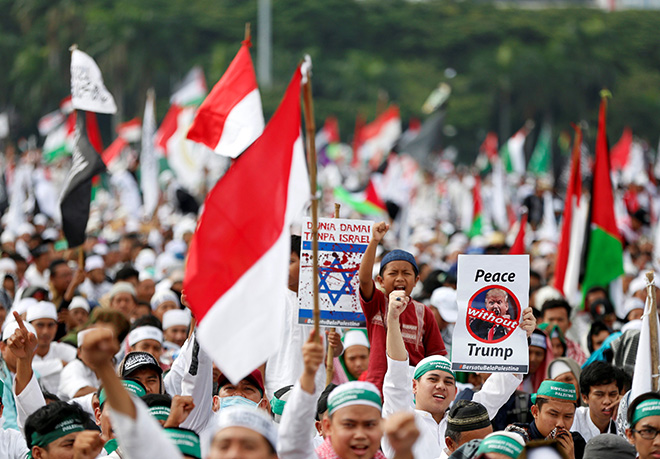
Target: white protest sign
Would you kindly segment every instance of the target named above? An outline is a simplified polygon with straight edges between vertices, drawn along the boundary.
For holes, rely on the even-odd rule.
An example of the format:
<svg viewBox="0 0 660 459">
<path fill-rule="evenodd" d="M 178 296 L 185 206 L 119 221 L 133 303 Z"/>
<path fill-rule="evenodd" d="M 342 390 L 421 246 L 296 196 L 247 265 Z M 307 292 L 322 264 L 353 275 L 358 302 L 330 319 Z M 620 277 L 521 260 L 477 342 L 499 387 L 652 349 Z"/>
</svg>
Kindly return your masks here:
<svg viewBox="0 0 660 459">
<path fill-rule="evenodd" d="M 529 285 L 529 255 L 458 255 L 458 279 L 457 292 L 458 316 L 452 340 L 452 367 L 453 371 L 474 372 L 500 372 L 527 373 L 529 356 L 526 332 L 519 327 L 524 309 L 528 307 Z"/>
<path fill-rule="evenodd" d="M 320 324 L 325 326 L 340 327 L 366 327 L 366 321 L 359 302 L 359 285 L 358 272 L 362 256 L 371 238 L 373 222 L 368 221 L 330 218 L 320 218 L 318 223 L 319 247 L 318 255 L 319 281 Z M 299 324 L 313 324 L 313 308 L 312 225 L 310 217 L 303 220 L 298 298 L 299 302 Z"/>
<path fill-rule="evenodd" d="M 72 105 L 76 109 L 99 113 L 114 114 L 117 110 L 113 96 L 104 85 L 101 72 L 95 61 L 89 55 L 75 48 L 72 52 L 71 63 L 71 83 Z"/>
</svg>

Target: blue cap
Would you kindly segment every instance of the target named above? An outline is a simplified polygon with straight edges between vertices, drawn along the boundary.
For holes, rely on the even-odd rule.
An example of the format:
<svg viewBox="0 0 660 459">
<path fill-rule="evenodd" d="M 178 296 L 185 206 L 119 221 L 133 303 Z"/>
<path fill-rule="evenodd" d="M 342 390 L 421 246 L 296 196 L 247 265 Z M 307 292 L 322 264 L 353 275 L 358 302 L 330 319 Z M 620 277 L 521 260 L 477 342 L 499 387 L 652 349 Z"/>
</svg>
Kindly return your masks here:
<svg viewBox="0 0 660 459">
<path fill-rule="evenodd" d="M 382 276 L 386 265 L 390 262 L 395 261 L 405 261 L 410 263 L 413 267 L 416 277 L 419 273 L 418 268 L 414 257 L 412 254 L 406 251 L 398 249 L 395 249 L 386 254 L 381 261 L 380 272 L 379 274 Z"/>
</svg>

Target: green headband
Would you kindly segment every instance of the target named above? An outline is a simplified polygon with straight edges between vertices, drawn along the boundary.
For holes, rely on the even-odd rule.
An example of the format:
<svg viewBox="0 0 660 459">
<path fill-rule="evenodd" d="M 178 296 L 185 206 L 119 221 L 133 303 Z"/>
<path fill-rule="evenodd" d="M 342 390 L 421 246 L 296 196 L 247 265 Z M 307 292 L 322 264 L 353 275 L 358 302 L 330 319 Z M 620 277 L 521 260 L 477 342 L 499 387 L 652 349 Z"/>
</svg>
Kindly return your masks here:
<svg viewBox="0 0 660 459">
<path fill-rule="evenodd" d="M 177 446 L 183 455 L 187 455 L 199 459 L 201 458 L 201 452 L 199 436 L 195 432 L 183 429 L 171 428 L 166 428 L 164 431 L 169 439 Z"/>
<path fill-rule="evenodd" d="M 159 421 L 166 421 L 170 415 L 171 409 L 166 406 L 162 406 L 153 406 L 148 408 L 149 413 Z"/>
<path fill-rule="evenodd" d="M 331 416 L 335 411 L 344 406 L 357 405 L 363 405 L 372 406 L 380 410 L 382 409 L 381 397 L 376 392 L 361 388 L 352 387 L 341 391 L 333 397 L 328 399 L 328 415 Z"/>
<path fill-rule="evenodd" d="M 505 435 L 494 435 L 484 439 L 480 444 L 475 455 L 477 456 L 483 453 L 497 453 L 502 454 L 513 459 L 517 459 L 524 449 L 523 445 L 511 438 Z"/>
<path fill-rule="evenodd" d="M 651 416 L 660 416 L 660 399 L 650 399 L 642 402 L 637 406 L 634 412 L 632 419 L 632 426 L 642 419 Z"/>
<path fill-rule="evenodd" d="M 548 398 L 575 403 L 577 400 L 577 393 L 574 385 L 567 383 L 559 382 L 551 380 L 544 380 L 541 384 L 536 394 L 532 394 L 531 399 L 532 403 L 535 404 L 538 397 Z"/>
<path fill-rule="evenodd" d="M 112 438 L 105 443 L 104 448 L 103 448 L 106 454 L 109 455 L 116 451 L 118 447 L 118 442 L 116 438 Z"/>
<path fill-rule="evenodd" d="M 31 434 L 31 442 L 32 446 L 45 447 L 58 439 L 71 433 L 83 431 L 84 427 L 77 417 L 70 417 L 59 423 L 50 431 L 44 434 L 40 434 L 36 431 Z"/>
<path fill-rule="evenodd" d="M 128 392 L 137 397 L 141 397 L 146 395 L 146 391 L 143 385 L 136 381 L 128 379 L 123 379 L 122 383 L 124 387 Z M 99 403 L 102 407 L 107 398 L 107 395 L 105 389 L 102 389 L 99 394 Z"/>
<path fill-rule="evenodd" d="M 422 364 L 416 367 L 414 374 L 413 379 L 417 380 L 425 374 L 430 371 L 437 370 L 442 371 L 448 373 L 455 378 L 455 374 L 451 369 L 451 363 L 445 360 L 433 360 Z"/>
<path fill-rule="evenodd" d="M 287 402 L 282 400 L 275 397 L 273 397 L 270 401 L 271 409 L 272 413 L 276 415 L 282 415 L 284 407 L 286 403 Z"/>
</svg>

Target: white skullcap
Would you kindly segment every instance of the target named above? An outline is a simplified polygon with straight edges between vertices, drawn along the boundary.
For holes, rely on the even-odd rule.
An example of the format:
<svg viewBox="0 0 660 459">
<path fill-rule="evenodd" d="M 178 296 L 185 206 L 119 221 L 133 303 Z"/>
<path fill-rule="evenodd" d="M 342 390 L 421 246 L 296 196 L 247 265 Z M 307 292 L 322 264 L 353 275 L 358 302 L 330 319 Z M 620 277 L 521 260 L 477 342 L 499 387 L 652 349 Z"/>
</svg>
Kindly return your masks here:
<svg viewBox="0 0 660 459">
<path fill-rule="evenodd" d="M 46 226 L 48 222 L 48 218 L 43 214 L 39 213 L 40 214 L 35 215 L 33 219 L 33 221 L 34 225 L 41 226 Z"/>
<path fill-rule="evenodd" d="M 0 271 L 7 273 L 16 273 L 17 267 L 17 266 L 14 260 L 10 258 L 4 257 L 6 258 L 0 258 Z"/>
<path fill-rule="evenodd" d="M 165 252 L 181 257 L 186 253 L 188 247 L 186 243 L 181 239 L 174 239 L 170 241 L 165 245 Z"/>
<path fill-rule="evenodd" d="M 163 334 L 161 330 L 153 326 L 147 325 L 136 328 L 129 333 L 128 338 L 128 342 L 129 346 L 133 346 L 139 342 L 144 340 L 149 339 L 157 341 L 162 344 L 163 340 Z"/>
<path fill-rule="evenodd" d="M 174 302 L 180 308 L 180 303 L 178 298 L 175 293 L 168 289 L 156 289 L 155 293 L 152 297 L 150 301 L 151 306 L 152 310 L 155 310 L 162 304 L 169 301 Z"/>
<path fill-rule="evenodd" d="M 147 248 L 140 251 L 136 257 L 134 265 L 136 270 L 142 271 L 148 268 L 154 268 L 156 261 L 156 253 L 151 249 Z"/>
<path fill-rule="evenodd" d="M 103 243 L 99 243 L 95 245 L 94 245 L 92 249 L 93 254 L 104 256 L 102 255 L 107 255 L 109 251 L 109 249 L 107 245 Z"/>
<path fill-rule="evenodd" d="M 14 333 L 19 327 L 18 323 L 12 317 L 10 321 L 6 322 L 3 326 L 2 341 L 6 341 L 9 337 L 13 335 Z M 30 323 L 23 322 L 28 332 L 32 333 L 36 336 L 37 335 L 36 330 Z"/>
<path fill-rule="evenodd" d="M 628 288 L 628 294 L 632 296 L 633 295 L 637 292 L 643 290 L 645 290 L 646 286 L 646 281 L 645 277 L 641 276 L 634 279 L 629 283 Z"/>
<path fill-rule="evenodd" d="M 186 310 L 178 309 L 174 309 L 166 312 L 163 316 L 163 330 L 166 330 L 173 326 L 189 326 L 191 321 L 190 311 Z"/>
<path fill-rule="evenodd" d="M 53 303 L 46 301 L 39 301 L 39 302 L 30 306 L 27 310 L 26 322 L 31 322 L 35 320 L 44 319 L 51 319 L 57 321 L 57 311 L 56 307 Z"/>
<path fill-rule="evenodd" d="M 173 231 L 173 238 L 176 240 L 182 240 L 184 235 L 187 233 L 194 233 L 196 228 L 196 221 L 190 218 L 183 218 L 174 226 Z"/>
<path fill-rule="evenodd" d="M 627 299 L 624 303 L 624 317 L 628 316 L 628 315 L 632 310 L 639 309 L 644 310 L 645 306 L 644 301 L 636 297 L 632 297 Z"/>
<path fill-rule="evenodd" d="M 60 233 L 57 229 L 53 228 L 46 228 L 42 233 L 42 238 L 44 241 L 48 240 L 52 241 L 56 241 L 60 238 Z"/>
<path fill-rule="evenodd" d="M 560 291 L 551 286 L 545 286 L 538 289 L 535 294 L 535 308 L 540 311 L 542 308 L 544 303 L 551 300 L 559 300 L 564 298 Z"/>
<path fill-rule="evenodd" d="M 338 409 L 349 406 L 360 405 L 373 407 L 381 411 L 382 409 L 382 400 L 379 389 L 373 384 L 369 382 L 357 381 L 353 381 L 341 384 L 331 391 L 328 397 L 328 415 L 332 416 Z"/>
<path fill-rule="evenodd" d="M 14 242 L 16 238 L 15 234 L 9 230 L 4 230 L 0 238 L 0 242 L 1 244 L 10 243 Z"/>
<path fill-rule="evenodd" d="M 36 299 L 31 297 L 27 297 L 21 299 L 14 303 L 13 308 L 12 306 L 11 312 L 15 311 L 20 315 L 25 314 L 32 305 L 36 305 L 39 301 Z"/>
<path fill-rule="evenodd" d="M 25 234 L 32 236 L 35 234 L 35 229 L 33 225 L 29 223 L 26 222 L 19 225 L 17 231 L 17 235 L 21 236 Z"/>
<path fill-rule="evenodd" d="M 645 274 L 640 274 L 639 276 L 631 281 L 628 287 L 628 295 L 633 296 L 636 292 L 647 289 L 646 285 L 647 279 Z M 660 279 L 658 273 L 654 273 L 654 282 L 653 282 L 656 287 L 660 287 Z"/>
<path fill-rule="evenodd" d="M 114 297 L 114 296 L 120 293 L 130 293 L 135 299 L 137 296 L 136 291 L 133 285 L 128 282 L 121 281 L 114 284 L 110 291 L 109 297 L 111 301 Z"/>
<path fill-rule="evenodd" d="M 566 373 L 571 372 L 572 374 L 572 371 L 568 364 L 560 360 L 551 362 L 548 368 L 548 375 L 550 379 L 554 379 L 559 376 Z"/>
<path fill-rule="evenodd" d="M 458 314 L 457 295 L 455 290 L 449 287 L 439 287 L 433 291 L 430 300 L 430 304 L 438 310 L 440 315 L 445 322 L 452 323 L 456 323 Z"/>
<path fill-rule="evenodd" d="M 370 348 L 370 344 L 366 335 L 363 331 L 359 330 L 348 330 L 344 335 L 343 339 L 343 343 L 344 349 L 348 349 L 348 348 L 353 346 L 358 345 Z"/>
<path fill-rule="evenodd" d="M 88 257 L 85 261 L 85 271 L 88 272 L 92 271 L 96 269 L 105 269 L 105 263 L 101 255 L 93 255 Z"/>
<path fill-rule="evenodd" d="M 76 309 L 82 309 L 88 312 L 90 311 L 90 307 L 88 302 L 84 297 L 80 296 L 77 296 L 73 297 L 68 307 L 69 311 Z"/>
<path fill-rule="evenodd" d="M 233 406 L 228 408 L 221 410 L 218 418 L 217 425 L 218 429 L 216 433 L 230 427 L 243 427 L 251 430 L 263 436 L 269 442 L 273 449 L 277 449 L 277 429 L 271 418 L 261 409 L 244 406 Z"/>
</svg>

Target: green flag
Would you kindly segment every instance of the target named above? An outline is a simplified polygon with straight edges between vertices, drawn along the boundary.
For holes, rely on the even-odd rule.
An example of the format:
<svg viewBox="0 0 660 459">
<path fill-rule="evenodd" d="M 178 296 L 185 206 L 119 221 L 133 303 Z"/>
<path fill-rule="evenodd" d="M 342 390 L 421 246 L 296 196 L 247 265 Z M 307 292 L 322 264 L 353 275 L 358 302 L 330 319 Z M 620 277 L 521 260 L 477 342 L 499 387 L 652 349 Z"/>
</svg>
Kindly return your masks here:
<svg viewBox="0 0 660 459">
<path fill-rule="evenodd" d="M 544 126 L 540 134 L 533 152 L 528 165 L 528 171 L 532 174 L 538 176 L 550 174 L 551 168 L 551 129 L 549 125 L 544 125 Z"/>
</svg>

